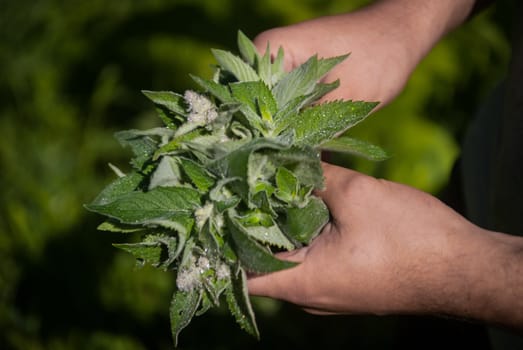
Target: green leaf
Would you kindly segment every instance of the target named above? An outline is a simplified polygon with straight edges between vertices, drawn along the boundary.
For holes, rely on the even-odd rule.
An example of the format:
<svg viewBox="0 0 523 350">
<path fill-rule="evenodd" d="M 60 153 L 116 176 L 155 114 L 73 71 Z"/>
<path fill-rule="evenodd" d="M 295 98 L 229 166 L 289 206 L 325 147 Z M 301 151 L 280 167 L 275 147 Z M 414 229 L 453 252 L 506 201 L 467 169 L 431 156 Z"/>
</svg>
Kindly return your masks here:
<svg viewBox="0 0 523 350">
<path fill-rule="evenodd" d="M 208 256 L 212 256 L 217 257 L 221 254 L 221 248 L 224 242 L 222 235 L 217 228 L 221 226 L 216 222 L 223 223 L 223 217 L 217 214 L 210 216 L 200 229 L 198 235 L 198 239 L 201 244 L 201 248 L 205 251 Z"/>
<path fill-rule="evenodd" d="M 272 91 L 279 107 L 283 107 L 290 101 L 299 96 L 310 93 L 318 79 L 316 74 L 317 70 L 317 57 L 313 56 L 307 61 L 284 76 L 274 87 Z"/>
<path fill-rule="evenodd" d="M 308 204 L 309 200 L 309 196 L 315 186 L 309 185 L 300 185 L 297 177 L 290 171 L 284 167 L 279 167 L 275 178 L 277 187 L 275 193 L 275 197 L 288 204 L 301 208 Z"/>
<path fill-rule="evenodd" d="M 286 75 L 286 73 L 284 69 L 284 51 L 282 47 L 279 47 L 276 58 L 275 58 L 271 68 L 272 75 L 271 82 L 271 86 L 274 86 L 280 79 Z"/>
<path fill-rule="evenodd" d="M 168 110 L 174 113 L 186 117 L 186 107 L 184 98 L 182 95 L 169 91 L 154 91 L 142 90 L 142 93 L 152 101 L 156 105 L 164 107 Z"/>
<path fill-rule="evenodd" d="M 203 293 L 202 294 L 202 298 L 200 304 L 200 308 L 196 311 L 194 316 L 200 316 L 204 314 L 210 309 L 215 306 L 219 306 L 220 305 L 216 305 L 212 299 L 212 297 L 209 292 L 205 292 Z"/>
<path fill-rule="evenodd" d="M 137 243 L 130 243 L 114 244 L 112 245 L 131 254 L 138 260 L 141 265 L 145 264 L 149 264 L 155 267 L 160 267 L 167 268 L 174 261 L 181 251 L 178 246 L 178 242 L 183 245 L 184 241 L 175 239 L 177 238 L 175 237 L 163 234 L 150 234 L 145 237 L 144 241 Z"/>
<path fill-rule="evenodd" d="M 261 81 L 257 81 L 255 82 L 241 82 L 229 84 L 234 100 L 240 103 L 239 108 L 251 126 L 260 133 L 265 134 L 268 127 L 272 121 L 272 116 L 276 111 L 277 108 L 276 103 L 269 88 Z"/>
<path fill-rule="evenodd" d="M 245 119 L 245 120 L 251 127 L 250 131 L 257 137 L 261 134 L 262 135 L 267 134 L 267 130 L 262 121 L 259 115 L 252 109 L 248 106 L 244 104 L 239 106 L 239 110 L 241 111 L 242 115 Z"/>
<path fill-rule="evenodd" d="M 150 177 L 149 190 L 162 186 L 164 187 L 171 186 L 181 186 L 181 175 L 179 167 L 177 163 L 173 157 L 167 156 L 163 156 L 158 164 L 156 168 Z"/>
<path fill-rule="evenodd" d="M 225 210 L 233 208 L 240 202 L 240 198 L 234 195 L 227 189 L 226 185 L 234 181 L 238 181 L 238 178 L 223 178 L 218 181 L 216 185 L 209 193 L 209 198 L 215 203 L 215 208 L 219 213 L 223 213 Z"/>
<path fill-rule="evenodd" d="M 153 241 L 157 241 L 161 243 L 166 248 L 167 252 L 167 259 L 162 262 L 162 266 L 167 269 L 176 259 L 180 254 L 185 243 L 187 235 L 183 234 L 179 234 L 177 238 L 172 236 L 158 235 L 151 235 L 146 238 L 145 242 Z"/>
<path fill-rule="evenodd" d="M 126 147 L 130 147 L 135 156 L 136 157 L 132 159 L 131 163 L 135 169 L 140 170 L 145 164 L 153 155 L 157 148 L 157 142 L 147 135 L 143 135 L 142 131 L 134 130 L 127 130 L 115 133 L 115 136 L 122 146 Z"/>
<path fill-rule="evenodd" d="M 185 224 L 186 214 L 200 205 L 200 197 L 199 192 L 193 189 L 185 187 L 158 187 L 146 192 L 133 192 L 125 194 L 106 204 L 92 204 L 85 207 L 90 210 L 118 220 L 124 223 L 133 224 L 146 223 L 156 219 L 175 220 L 181 213 Z"/>
<path fill-rule="evenodd" d="M 251 238 L 244 228 L 230 212 L 227 216 L 227 223 L 229 230 L 229 232 L 234 242 L 238 256 L 241 262 L 243 267 L 250 271 L 265 273 L 272 272 L 289 268 L 296 266 L 296 263 L 280 260 L 276 258 L 265 248 Z"/>
<path fill-rule="evenodd" d="M 272 194 L 270 189 L 271 185 L 269 182 L 273 177 L 276 171 L 276 167 L 272 163 L 269 156 L 260 152 L 254 152 L 249 156 L 248 163 L 247 181 L 249 185 L 250 191 L 254 194 L 263 190 L 268 190 Z"/>
<path fill-rule="evenodd" d="M 168 229 L 173 230 L 178 232 L 180 237 L 182 236 L 186 236 L 190 233 L 195 221 L 192 216 L 190 212 L 178 211 L 169 216 L 170 217 L 151 219 L 141 223 L 154 226 L 160 226 Z"/>
<path fill-rule="evenodd" d="M 230 93 L 228 87 L 215 82 L 211 80 L 207 80 L 196 76 L 191 75 L 191 78 L 207 92 L 215 97 L 223 103 L 227 103 L 232 102 L 232 98 Z"/>
<path fill-rule="evenodd" d="M 294 249 L 295 247 L 284 234 L 276 224 L 267 227 L 265 226 L 244 226 L 245 232 L 251 237 L 255 239 L 260 242 L 288 250 Z"/>
<path fill-rule="evenodd" d="M 240 327 L 253 336 L 259 339 L 259 333 L 248 294 L 247 286 L 246 279 L 247 281 L 246 275 L 243 269 L 240 270 L 239 276 L 232 277 L 232 282 L 226 290 L 226 299 L 230 310 Z"/>
<path fill-rule="evenodd" d="M 339 80 L 329 84 L 317 84 L 310 94 L 297 96 L 286 104 L 274 114 L 274 133 L 279 134 L 284 130 L 295 120 L 296 116 L 303 108 L 308 106 L 339 86 Z"/>
<path fill-rule="evenodd" d="M 114 232 L 126 233 L 130 233 L 142 231 L 146 230 L 146 228 L 142 226 L 131 225 L 125 224 L 120 223 L 113 220 L 109 219 L 98 226 L 97 229 L 101 231 Z"/>
<path fill-rule="evenodd" d="M 206 165 L 215 154 L 220 150 L 222 145 L 221 141 L 222 139 L 222 135 L 216 134 L 208 134 L 206 135 L 198 136 L 182 143 L 182 149 L 186 150 L 190 150 L 193 156 L 201 163 Z"/>
<path fill-rule="evenodd" d="M 329 212 L 322 200 L 316 197 L 311 197 L 309 203 L 304 208 L 292 207 L 287 209 L 282 228 L 287 236 L 298 242 L 307 244 L 320 233 L 322 228 L 329 221 Z"/>
<path fill-rule="evenodd" d="M 317 189 L 322 189 L 324 186 L 323 172 L 320 159 L 320 153 L 313 148 L 304 146 L 300 148 L 294 147 L 271 154 L 271 159 L 275 166 L 283 166 L 292 172 L 296 177 L 301 185 L 308 186 L 312 186 Z"/>
<path fill-rule="evenodd" d="M 181 149 L 183 144 L 190 141 L 195 138 L 201 135 L 201 130 L 198 129 L 181 135 L 177 135 L 170 139 L 170 141 L 157 148 L 154 153 L 152 157 L 153 160 L 156 160 L 163 155 L 172 152 L 176 151 Z"/>
<path fill-rule="evenodd" d="M 328 93 L 338 88 L 340 83 L 339 80 L 337 80 L 331 83 L 318 83 L 310 94 L 303 96 L 305 97 L 303 100 L 302 104 L 302 108 L 310 105 L 318 100 L 324 96 Z"/>
<path fill-rule="evenodd" d="M 367 117 L 367 116 L 378 103 L 343 101 L 334 101 L 325 103 L 305 109 L 302 113 L 290 117 L 288 122 L 289 128 L 295 132 L 297 145 L 304 145 L 317 146 L 331 139 L 336 135 L 350 128 Z"/>
<path fill-rule="evenodd" d="M 227 51 L 215 49 L 211 49 L 212 53 L 219 64 L 223 69 L 231 73 L 240 81 L 256 81 L 260 79 L 255 70 L 240 58 Z"/>
<path fill-rule="evenodd" d="M 258 74 L 260 78 L 268 87 L 272 87 L 272 67 L 271 60 L 270 45 L 271 44 L 267 43 L 266 51 L 262 57 L 257 59 L 257 68 Z"/>
<path fill-rule="evenodd" d="M 242 57 L 249 65 L 253 66 L 256 61 L 259 57 L 257 50 L 254 44 L 242 31 L 238 31 L 237 43 L 240 53 Z"/>
<path fill-rule="evenodd" d="M 231 145 L 232 143 L 233 147 L 232 148 L 228 146 L 227 145 L 227 149 L 230 151 L 237 149 L 239 147 L 252 139 L 253 135 L 249 129 L 239 122 L 237 121 L 233 121 L 230 126 L 230 130 L 233 135 L 241 139 L 239 140 L 234 140 L 230 142 L 226 142 L 223 144 Z"/>
<path fill-rule="evenodd" d="M 257 209 L 253 209 L 248 211 L 237 217 L 239 222 L 244 226 L 244 228 L 252 226 L 256 226 L 261 225 L 267 227 L 273 225 L 273 221 L 271 215 L 261 210 Z"/>
<path fill-rule="evenodd" d="M 277 192 L 283 195 L 287 195 L 291 197 L 295 197 L 298 192 L 298 180 L 294 174 L 290 171 L 284 167 L 279 167 L 277 170 L 275 180 L 276 180 Z"/>
<path fill-rule="evenodd" d="M 247 105 L 256 113 L 262 117 L 260 110 L 265 110 L 269 112 L 271 116 L 277 111 L 277 105 L 270 90 L 263 81 L 256 81 L 254 82 L 241 82 L 229 84 L 234 98 L 238 101 Z"/>
<path fill-rule="evenodd" d="M 342 56 L 326 59 L 318 59 L 317 56 L 312 56 L 311 58 L 301 65 L 290 72 L 280 79 L 273 89 L 273 93 L 278 104 L 278 106 L 283 107 L 290 101 L 299 96 L 310 94 L 314 89 L 317 82 L 337 64 L 348 56 Z"/>
<path fill-rule="evenodd" d="M 161 244 L 157 243 L 129 243 L 113 244 L 114 247 L 121 249 L 131 254 L 136 258 L 144 263 L 157 267 L 161 264 L 165 257 L 162 257 L 164 250 Z"/>
<path fill-rule="evenodd" d="M 157 104 L 155 109 L 159 118 L 160 118 L 166 127 L 169 128 L 173 130 L 177 129 L 179 125 L 185 122 L 186 118 L 187 117 L 176 114 L 169 110 L 165 107 L 158 105 Z"/>
<path fill-rule="evenodd" d="M 104 205 L 113 201 L 123 195 L 133 191 L 137 190 L 139 186 L 142 182 L 144 178 L 143 175 L 136 172 L 132 172 L 123 177 L 118 178 L 111 183 L 103 189 L 99 195 L 94 199 L 91 205 Z"/>
<path fill-rule="evenodd" d="M 180 331 L 189 324 L 197 309 L 202 296 L 202 290 L 200 289 L 188 292 L 176 291 L 173 296 L 171 303 L 169 312 L 170 316 L 171 329 L 174 345 L 176 347 L 178 343 L 178 338 Z"/>
<path fill-rule="evenodd" d="M 333 139 L 321 144 L 320 148 L 323 150 L 351 154 L 359 156 L 375 161 L 382 161 L 388 159 L 389 157 L 388 153 L 378 146 L 360 140 L 354 139 L 346 136 L 343 136 Z"/>
<path fill-rule="evenodd" d="M 191 181 L 200 191 L 205 192 L 214 185 L 215 181 L 213 176 L 203 167 L 194 161 L 186 158 L 178 157 L 179 160 L 184 172 L 188 176 Z"/>
<path fill-rule="evenodd" d="M 266 186 L 256 193 L 254 193 L 250 196 L 249 201 L 250 206 L 261 209 L 263 211 L 270 214 L 273 217 L 277 217 L 277 213 L 275 212 L 273 204 L 270 196 L 274 191 L 273 187 Z"/>
<path fill-rule="evenodd" d="M 248 185 L 246 181 L 248 170 L 248 161 L 251 154 L 255 151 L 262 149 L 267 149 L 280 150 L 289 147 L 280 139 L 256 138 L 235 150 L 216 160 L 209 164 L 209 168 L 216 174 L 224 178 L 237 178 L 241 181 L 235 181 L 230 184 L 231 189 L 239 195 L 244 197 L 242 198 L 247 200 L 248 194 Z"/>
<path fill-rule="evenodd" d="M 323 58 L 318 60 L 317 73 L 318 79 L 319 79 L 329 72 L 331 70 L 337 65 L 346 59 L 349 55 L 350 54 L 344 54 L 346 55 L 336 56 L 337 57 Z"/>
<path fill-rule="evenodd" d="M 231 277 L 219 278 L 216 275 L 216 271 L 212 271 L 213 278 L 203 278 L 203 284 L 207 292 L 206 295 L 211 298 L 212 304 L 215 306 L 219 306 L 220 302 L 220 297 L 225 290 L 230 286 L 231 281 Z M 224 263 L 219 262 L 216 265 Z"/>
</svg>

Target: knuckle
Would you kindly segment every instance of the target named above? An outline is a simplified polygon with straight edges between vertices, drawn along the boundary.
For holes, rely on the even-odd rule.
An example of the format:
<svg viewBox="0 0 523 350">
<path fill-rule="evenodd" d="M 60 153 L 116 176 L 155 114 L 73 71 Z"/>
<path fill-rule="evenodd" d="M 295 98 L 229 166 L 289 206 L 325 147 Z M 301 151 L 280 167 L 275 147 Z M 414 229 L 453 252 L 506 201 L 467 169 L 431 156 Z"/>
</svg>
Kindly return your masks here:
<svg viewBox="0 0 523 350">
<path fill-rule="evenodd" d="M 374 178 L 366 175 L 360 174 L 345 179 L 340 187 L 343 195 L 346 197 L 367 197 L 376 191 L 380 184 L 380 180 Z"/>
</svg>

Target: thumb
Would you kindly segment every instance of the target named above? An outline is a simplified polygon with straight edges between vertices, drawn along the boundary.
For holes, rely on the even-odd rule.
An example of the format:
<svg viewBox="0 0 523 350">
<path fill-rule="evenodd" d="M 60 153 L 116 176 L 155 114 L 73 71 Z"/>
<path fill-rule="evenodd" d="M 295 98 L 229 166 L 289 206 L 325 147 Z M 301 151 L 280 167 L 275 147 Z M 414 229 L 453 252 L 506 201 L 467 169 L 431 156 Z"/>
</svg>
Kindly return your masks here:
<svg viewBox="0 0 523 350">
<path fill-rule="evenodd" d="M 300 288 L 300 277 L 303 277 L 303 266 L 302 264 L 309 248 L 308 246 L 288 252 L 284 252 L 276 254 L 277 259 L 300 263 L 296 266 L 288 269 L 261 275 L 249 275 L 247 284 L 249 293 L 253 295 L 264 296 L 288 301 L 292 301 L 293 296 L 296 296 Z"/>
</svg>

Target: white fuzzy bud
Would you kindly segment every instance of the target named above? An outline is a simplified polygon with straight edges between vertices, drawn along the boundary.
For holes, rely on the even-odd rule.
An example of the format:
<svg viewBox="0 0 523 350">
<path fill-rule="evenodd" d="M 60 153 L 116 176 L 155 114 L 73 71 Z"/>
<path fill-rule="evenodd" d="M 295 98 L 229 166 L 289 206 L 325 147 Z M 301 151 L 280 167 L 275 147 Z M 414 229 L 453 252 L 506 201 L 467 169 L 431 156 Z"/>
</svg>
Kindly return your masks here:
<svg viewBox="0 0 523 350">
<path fill-rule="evenodd" d="M 214 216 L 214 223 L 218 229 L 219 229 L 223 228 L 225 223 L 224 222 L 224 218 L 222 214 L 218 214 Z"/>
<path fill-rule="evenodd" d="M 210 268 L 210 263 L 208 259 L 204 256 L 200 256 L 198 260 L 197 265 L 200 270 L 200 272 L 204 272 Z"/>
<path fill-rule="evenodd" d="M 194 266 L 189 268 L 180 270 L 177 275 L 176 282 L 177 287 L 180 291 L 189 292 L 195 289 L 200 287 L 202 283 L 200 277 L 200 273 L 198 269 Z"/>
<path fill-rule="evenodd" d="M 226 279 L 230 277 L 230 269 L 227 264 L 221 262 L 216 271 L 216 276 L 218 279 L 219 280 Z"/>
<path fill-rule="evenodd" d="M 212 215 L 213 207 L 212 203 L 206 203 L 203 207 L 196 209 L 195 212 L 196 226 L 201 229 L 205 223 L 210 217 Z"/>
<path fill-rule="evenodd" d="M 218 117 L 218 113 L 215 106 L 210 99 L 203 95 L 195 92 L 191 90 L 187 90 L 184 95 L 184 100 L 188 103 L 189 107 L 188 112 L 189 110 L 188 121 L 191 123 L 202 125 L 206 125 L 212 122 Z"/>
</svg>

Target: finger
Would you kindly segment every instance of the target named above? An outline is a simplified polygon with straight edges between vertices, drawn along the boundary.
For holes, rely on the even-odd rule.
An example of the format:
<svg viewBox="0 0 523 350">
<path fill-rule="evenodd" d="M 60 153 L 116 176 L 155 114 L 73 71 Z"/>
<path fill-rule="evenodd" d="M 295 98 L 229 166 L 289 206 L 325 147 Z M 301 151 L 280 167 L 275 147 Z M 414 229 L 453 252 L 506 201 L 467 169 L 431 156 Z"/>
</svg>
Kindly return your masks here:
<svg viewBox="0 0 523 350">
<path fill-rule="evenodd" d="M 342 220 L 347 215 L 346 200 L 346 190 L 349 186 L 349 184 L 357 178 L 366 176 L 350 169 L 345 168 L 322 162 L 323 173 L 325 178 L 325 188 L 321 191 L 315 191 L 315 194 L 323 200 L 327 206 L 333 218 L 338 221 Z"/>
<path fill-rule="evenodd" d="M 310 308 L 301 308 L 306 312 L 315 315 L 326 316 L 337 315 L 341 314 L 340 313 L 328 311 L 322 309 Z"/>
<path fill-rule="evenodd" d="M 271 31 L 267 31 L 269 32 L 264 32 L 260 34 L 254 38 L 253 42 L 258 51 L 261 55 L 265 54 L 267 48 L 271 48 L 270 49 L 271 58 L 274 58 L 277 52 L 278 46 L 275 45 L 275 38 L 271 35 Z"/>
</svg>

